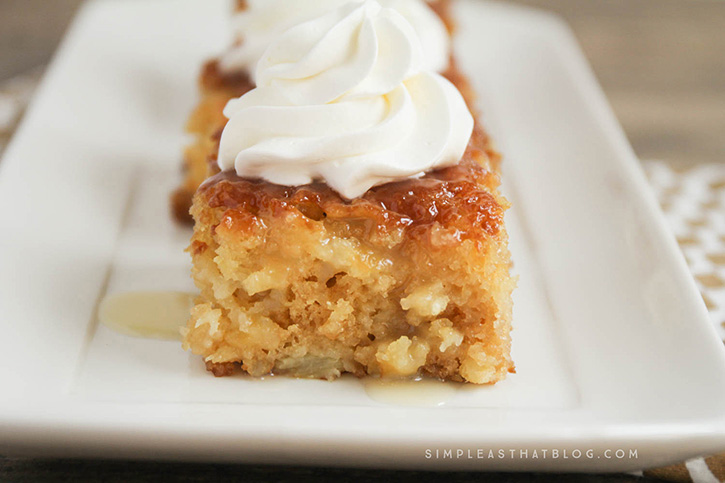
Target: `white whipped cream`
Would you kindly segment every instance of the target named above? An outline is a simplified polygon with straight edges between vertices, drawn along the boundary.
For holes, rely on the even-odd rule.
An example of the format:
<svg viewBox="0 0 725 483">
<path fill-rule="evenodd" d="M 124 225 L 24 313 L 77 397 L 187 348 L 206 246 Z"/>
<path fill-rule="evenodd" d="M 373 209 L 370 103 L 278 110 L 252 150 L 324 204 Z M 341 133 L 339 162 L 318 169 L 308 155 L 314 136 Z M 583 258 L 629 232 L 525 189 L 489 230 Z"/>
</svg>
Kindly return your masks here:
<svg viewBox="0 0 725 483">
<path fill-rule="evenodd" d="M 413 27 L 397 10 L 384 7 L 376 0 L 351 2 L 318 18 L 291 28 L 270 45 L 257 67 L 258 87 L 241 97 L 230 101 L 223 112 L 230 119 L 222 134 L 218 161 L 221 169 L 235 169 L 239 176 L 259 178 L 281 185 L 302 185 L 321 179 L 347 199 L 358 197 L 375 185 L 421 175 L 428 170 L 456 164 L 464 153 L 473 128 L 473 119 L 459 91 L 441 75 L 424 70 L 421 42 Z"/>
<path fill-rule="evenodd" d="M 232 28 L 239 42 L 219 58 L 222 70 L 229 72 L 247 71 L 252 77 L 257 63 L 271 43 L 289 28 L 317 17 L 346 4 L 351 0 L 247 0 L 247 9 L 235 13 L 232 19 Z M 424 61 L 424 69 L 441 73 L 449 64 L 450 38 L 445 26 L 439 17 L 427 4 L 425 0 L 379 0 L 384 7 L 394 8 L 406 18 L 416 31 L 420 39 L 425 56 Z"/>
</svg>

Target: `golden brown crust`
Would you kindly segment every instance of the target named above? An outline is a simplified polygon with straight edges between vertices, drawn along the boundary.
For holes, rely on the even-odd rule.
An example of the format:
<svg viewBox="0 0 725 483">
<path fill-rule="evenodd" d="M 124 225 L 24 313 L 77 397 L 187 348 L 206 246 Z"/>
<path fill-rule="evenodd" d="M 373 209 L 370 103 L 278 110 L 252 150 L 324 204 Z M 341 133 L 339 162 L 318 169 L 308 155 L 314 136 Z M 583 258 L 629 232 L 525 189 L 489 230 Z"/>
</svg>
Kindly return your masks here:
<svg viewBox="0 0 725 483">
<path fill-rule="evenodd" d="M 455 231 L 461 240 L 496 234 L 503 225 L 504 202 L 493 194 L 498 183 L 498 175 L 484 168 L 480 149 L 472 146 L 463 161 L 455 166 L 431 172 L 420 178 L 388 183 L 371 189 L 361 197 L 350 201 L 342 198 L 325 183 L 317 183 L 296 187 L 280 186 L 263 181 L 240 178 L 232 170 L 220 173 L 208 179 L 199 190 L 199 194 L 211 208 L 224 208 L 247 211 L 255 215 L 265 215 L 291 208 L 318 222 L 321 218 L 336 219 L 368 219 L 369 227 L 386 233 L 398 230 L 410 237 L 423 237 L 436 223 Z"/>
</svg>

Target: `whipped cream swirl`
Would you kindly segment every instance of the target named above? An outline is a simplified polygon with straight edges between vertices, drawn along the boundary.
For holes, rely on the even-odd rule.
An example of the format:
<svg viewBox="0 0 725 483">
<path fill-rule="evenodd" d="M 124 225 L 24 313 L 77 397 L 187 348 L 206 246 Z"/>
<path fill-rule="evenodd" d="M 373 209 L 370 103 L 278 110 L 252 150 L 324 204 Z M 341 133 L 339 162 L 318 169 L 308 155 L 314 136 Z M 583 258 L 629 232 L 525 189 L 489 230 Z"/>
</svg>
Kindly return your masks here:
<svg viewBox="0 0 725 483">
<path fill-rule="evenodd" d="M 464 153 L 473 128 L 473 118 L 456 86 L 438 74 L 424 70 L 421 42 L 414 28 L 397 10 L 384 7 L 376 0 L 352 1 L 327 14 L 289 29 L 270 45 L 257 67 L 257 87 L 240 98 L 231 100 L 223 111 L 229 120 L 222 134 L 218 160 L 221 170 L 235 169 L 239 176 L 259 178 L 281 185 L 302 185 L 321 179 L 345 198 L 351 199 L 359 196 L 375 185 L 421 175 L 429 170 L 456 164 Z"/>
<path fill-rule="evenodd" d="M 256 64 L 273 41 L 291 27 L 318 17 L 325 13 L 345 5 L 349 0 L 247 0 L 247 8 L 236 13 L 232 18 L 232 28 L 239 43 L 220 57 L 220 65 L 223 70 L 229 72 L 247 71 L 253 77 Z M 425 56 L 423 69 L 438 72 L 442 71 L 449 65 L 450 39 L 445 26 L 439 17 L 427 4 L 426 0 L 379 0 L 382 6 L 394 9 L 404 16 L 418 34 Z"/>
</svg>

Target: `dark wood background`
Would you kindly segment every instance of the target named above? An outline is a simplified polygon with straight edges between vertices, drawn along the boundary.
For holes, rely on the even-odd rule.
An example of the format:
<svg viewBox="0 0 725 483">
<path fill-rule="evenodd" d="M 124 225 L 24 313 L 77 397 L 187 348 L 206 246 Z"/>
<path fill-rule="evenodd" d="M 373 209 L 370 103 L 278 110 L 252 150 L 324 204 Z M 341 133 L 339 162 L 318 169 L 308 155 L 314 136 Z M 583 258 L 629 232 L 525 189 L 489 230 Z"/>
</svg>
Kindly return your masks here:
<svg viewBox="0 0 725 483">
<path fill-rule="evenodd" d="M 659 159 L 684 167 L 697 163 L 725 162 L 725 1 L 709 0 L 510 0 L 514 3 L 554 11 L 566 19 L 574 30 L 635 150 L 642 159 Z M 324 480 L 346 482 L 372 479 L 425 482 L 446 478 L 450 482 L 487 480 L 517 482 L 583 481 L 598 482 L 636 481 L 635 477 L 623 476 L 480 475 L 468 473 L 448 474 L 325 469 L 319 468 L 281 468 L 227 465 L 210 465 L 17 458 L 0 456 L 0 481 L 154 481 L 171 479 L 181 481 L 309 481 Z M 81 0 L 0 0 L 0 81 L 47 63 Z"/>
</svg>

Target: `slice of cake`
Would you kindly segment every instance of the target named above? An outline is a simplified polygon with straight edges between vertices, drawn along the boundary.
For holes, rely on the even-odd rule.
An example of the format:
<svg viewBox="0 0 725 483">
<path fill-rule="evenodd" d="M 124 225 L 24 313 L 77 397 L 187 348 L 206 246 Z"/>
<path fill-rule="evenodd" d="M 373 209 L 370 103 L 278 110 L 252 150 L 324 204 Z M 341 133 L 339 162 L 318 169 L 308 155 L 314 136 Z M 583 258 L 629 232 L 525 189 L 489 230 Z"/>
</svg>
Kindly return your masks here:
<svg viewBox="0 0 725 483">
<path fill-rule="evenodd" d="M 171 195 L 171 208 L 173 216 L 177 221 L 185 223 L 191 221 L 189 210 L 192 198 L 198 187 L 209 175 L 209 157 L 216 149 L 216 141 L 227 120 L 223 114 L 224 107 L 230 99 L 240 96 L 252 89 L 254 85 L 246 73 L 226 73 L 221 71 L 217 60 L 206 62 L 203 68 L 199 80 L 201 95 L 201 100 L 192 112 L 187 122 L 186 130 L 192 137 L 192 141 L 185 149 L 183 159 L 183 182 Z"/>
<path fill-rule="evenodd" d="M 482 129 L 475 124 L 461 92 L 470 97 L 470 88 L 453 64 L 445 77 L 423 69 L 425 53 L 415 31 L 400 14 L 371 0 L 354 2 L 284 32 L 261 59 L 257 73 L 258 87 L 227 105 L 225 112 L 229 120 L 219 140 L 218 163 L 223 171 L 206 180 L 194 197 L 192 212 L 195 224 L 190 248 L 195 283 L 201 292 L 184 335 L 184 347 L 203 357 L 214 375 L 229 375 L 239 368 L 254 376 L 273 374 L 332 379 L 346 372 L 359 376 L 406 377 L 425 375 L 480 384 L 497 382 L 511 372 L 510 339 L 513 282 L 503 216 L 508 204 L 499 192 L 498 157 Z"/>
<path fill-rule="evenodd" d="M 191 114 L 187 123 L 187 131 L 192 137 L 192 141 L 185 150 L 182 164 L 183 182 L 171 196 L 171 208 L 174 219 L 186 224 L 192 221 L 189 213 L 192 197 L 201 183 L 217 170 L 212 158 L 216 155 L 216 142 L 227 120 L 223 113 L 223 108 L 230 99 L 241 96 L 255 86 L 253 78 L 256 64 L 273 39 L 292 26 L 316 17 L 325 12 L 345 4 L 350 0 L 294 0 L 294 8 L 290 7 L 290 0 L 242 0 L 236 2 L 233 24 L 236 37 L 235 45 L 217 59 L 211 60 L 204 64 L 199 77 L 200 101 Z M 449 67 L 449 44 L 441 41 L 441 37 L 448 36 L 453 27 L 450 11 L 450 0 L 383 0 L 382 4 L 396 9 L 407 19 L 425 41 L 429 70 L 442 71 Z"/>
</svg>

